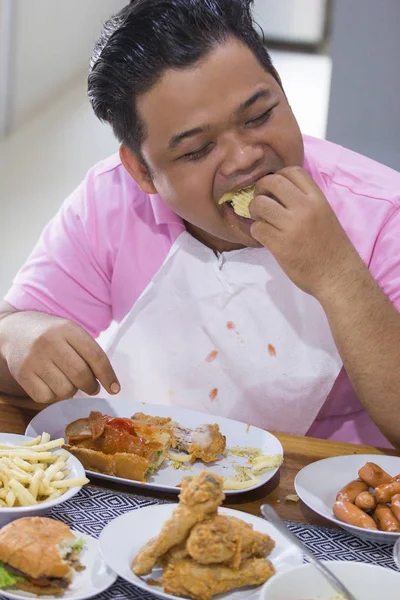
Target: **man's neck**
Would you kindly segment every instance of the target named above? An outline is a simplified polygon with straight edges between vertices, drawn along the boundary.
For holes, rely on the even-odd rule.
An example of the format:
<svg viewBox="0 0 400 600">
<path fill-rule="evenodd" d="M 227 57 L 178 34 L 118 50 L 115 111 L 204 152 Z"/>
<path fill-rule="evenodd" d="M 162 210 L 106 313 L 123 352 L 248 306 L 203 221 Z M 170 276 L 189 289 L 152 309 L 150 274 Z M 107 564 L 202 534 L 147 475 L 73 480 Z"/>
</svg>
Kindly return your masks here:
<svg viewBox="0 0 400 600">
<path fill-rule="evenodd" d="M 229 242 L 216 237 L 209 233 L 185 221 L 184 222 L 187 231 L 196 239 L 211 249 L 216 253 L 220 253 L 227 252 L 244 248 L 241 244 Z"/>
</svg>

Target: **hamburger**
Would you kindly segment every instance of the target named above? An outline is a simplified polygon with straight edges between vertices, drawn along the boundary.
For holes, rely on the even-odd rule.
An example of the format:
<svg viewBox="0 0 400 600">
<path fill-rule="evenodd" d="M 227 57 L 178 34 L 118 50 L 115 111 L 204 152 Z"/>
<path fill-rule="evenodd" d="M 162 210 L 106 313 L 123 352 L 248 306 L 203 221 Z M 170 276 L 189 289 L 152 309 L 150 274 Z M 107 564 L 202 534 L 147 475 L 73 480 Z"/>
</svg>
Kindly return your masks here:
<svg viewBox="0 0 400 600">
<path fill-rule="evenodd" d="M 74 536 L 67 525 L 54 519 L 41 517 L 27 517 L 13 521 L 0 529 L 0 589 L 20 589 L 38 595 L 62 595 L 73 579 L 74 571 L 83 569 L 79 562 L 79 556 L 84 542 Z"/>
</svg>

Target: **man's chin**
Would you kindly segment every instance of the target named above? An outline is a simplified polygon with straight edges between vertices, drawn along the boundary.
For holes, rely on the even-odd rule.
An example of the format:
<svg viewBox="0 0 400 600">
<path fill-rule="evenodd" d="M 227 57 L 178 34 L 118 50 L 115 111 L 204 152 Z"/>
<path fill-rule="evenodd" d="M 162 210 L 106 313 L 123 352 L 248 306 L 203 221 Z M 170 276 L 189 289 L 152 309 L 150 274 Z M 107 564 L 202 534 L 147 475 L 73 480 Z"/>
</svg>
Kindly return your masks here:
<svg viewBox="0 0 400 600">
<path fill-rule="evenodd" d="M 244 246 L 257 248 L 262 247 L 260 243 L 251 236 L 251 227 L 255 220 L 238 215 L 234 212 L 233 208 L 228 202 L 224 206 L 224 219 L 228 226 L 230 240 L 236 241 Z"/>
</svg>

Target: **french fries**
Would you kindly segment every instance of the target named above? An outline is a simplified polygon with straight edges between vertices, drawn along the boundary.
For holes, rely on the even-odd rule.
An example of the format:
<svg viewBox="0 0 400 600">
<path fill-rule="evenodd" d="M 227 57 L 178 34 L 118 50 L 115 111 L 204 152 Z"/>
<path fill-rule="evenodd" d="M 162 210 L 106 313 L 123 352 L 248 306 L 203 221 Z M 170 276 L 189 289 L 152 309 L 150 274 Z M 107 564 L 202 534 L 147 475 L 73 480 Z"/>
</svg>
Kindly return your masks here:
<svg viewBox="0 0 400 600">
<path fill-rule="evenodd" d="M 64 452 L 58 453 L 53 452 L 62 448 L 64 441 L 63 437 L 52 441 L 49 434 L 44 433 L 33 440 L 19 445 L 0 444 L 0 508 L 12 508 L 26 506 L 31 506 L 60 497 L 68 488 L 84 485 L 90 481 L 86 478 L 68 478 L 70 472 L 67 468 L 68 453 Z"/>
</svg>

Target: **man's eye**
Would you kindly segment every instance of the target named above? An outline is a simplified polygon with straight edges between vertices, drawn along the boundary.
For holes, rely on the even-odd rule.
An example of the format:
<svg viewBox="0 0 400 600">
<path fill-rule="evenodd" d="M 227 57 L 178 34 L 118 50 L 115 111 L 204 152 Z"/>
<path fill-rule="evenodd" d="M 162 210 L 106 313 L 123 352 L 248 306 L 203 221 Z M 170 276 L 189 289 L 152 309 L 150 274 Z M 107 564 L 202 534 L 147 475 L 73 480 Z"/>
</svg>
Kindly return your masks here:
<svg viewBox="0 0 400 600">
<path fill-rule="evenodd" d="M 210 152 L 212 145 L 213 144 L 207 144 L 207 145 L 203 147 L 198 150 L 188 153 L 182 156 L 181 158 L 185 160 L 198 160 L 205 156 Z"/>
<path fill-rule="evenodd" d="M 275 107 L 272 107 L 262 114 L 254 119 L 252 119 L 246 122 L 247 127 L 248 126 L 256 126 L 261 125 L 267 122 L 272 115 L 273 111 Z"/>
</svg>

